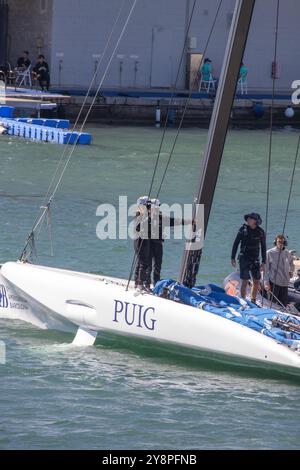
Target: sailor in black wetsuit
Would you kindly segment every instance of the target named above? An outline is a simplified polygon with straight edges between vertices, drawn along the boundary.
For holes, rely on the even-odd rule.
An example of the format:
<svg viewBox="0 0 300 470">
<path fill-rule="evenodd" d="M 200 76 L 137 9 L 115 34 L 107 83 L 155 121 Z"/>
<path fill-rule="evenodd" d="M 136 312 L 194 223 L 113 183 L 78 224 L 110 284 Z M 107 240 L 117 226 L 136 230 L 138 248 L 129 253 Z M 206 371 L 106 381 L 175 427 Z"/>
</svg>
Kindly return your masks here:
<svg viewBox="0 0 300 470">
<path fill-rule="evenodd" d="M 259 226 L 262 222 L 261 217 L 256 213 L 252 213 L 244 215 L 245 224 L 240 228 L 233 244 L 231 256 L 231 263 L 233 267 L 236 267 L 236 255 L 239 244 L 240 246 L 239 260 L 240 272 L 240 278 L 242 279 L 241 292 L 241 297 L 246 298 L 246 291 L 248 282 L 251 277 L 253 281 L 251 295 L 251 301 L 255 303 L 262 271 L 265 269 L 266 257 L 266 238 L 264 230 Z M 261 264 L 260 261 L 260 251 L 261 253 Z"/>
</svg>

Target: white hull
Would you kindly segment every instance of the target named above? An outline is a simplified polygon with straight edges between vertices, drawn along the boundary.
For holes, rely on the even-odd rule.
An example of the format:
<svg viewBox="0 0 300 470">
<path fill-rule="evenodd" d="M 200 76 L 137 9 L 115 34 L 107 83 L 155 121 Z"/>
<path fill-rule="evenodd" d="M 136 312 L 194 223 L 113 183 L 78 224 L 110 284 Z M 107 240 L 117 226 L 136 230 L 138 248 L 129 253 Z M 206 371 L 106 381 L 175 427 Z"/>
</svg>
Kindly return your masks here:
<svg viewBox="0 0 300 470">
<path fill-rule="evenodd" d="M 10 262 L 2 265 L 0 283 L 5 285 L 9 295 L 18 296 L 20 303 L 28 308 L 22 310 L 13 308 L 0 308 L 0 316 L 22 319 L 42 328 L 48 328 L 66 331 L 78 331 L 78 344 L 92 344 L 97 332 L 103 330 L 148 339 L 161 341 L 212 353 L 212 359 L 214 354 L 256 362 L 262 365 L 290 369 L 295 373 L 300 373 L 300 355 L 285 346 L 266 336 L 239 324 L 200 309 L 175 302 L 149 294 L 137 294 L 132 285 L 126 292 L 126 281 L 112 278 L 16 262 Z"/>
</svg>

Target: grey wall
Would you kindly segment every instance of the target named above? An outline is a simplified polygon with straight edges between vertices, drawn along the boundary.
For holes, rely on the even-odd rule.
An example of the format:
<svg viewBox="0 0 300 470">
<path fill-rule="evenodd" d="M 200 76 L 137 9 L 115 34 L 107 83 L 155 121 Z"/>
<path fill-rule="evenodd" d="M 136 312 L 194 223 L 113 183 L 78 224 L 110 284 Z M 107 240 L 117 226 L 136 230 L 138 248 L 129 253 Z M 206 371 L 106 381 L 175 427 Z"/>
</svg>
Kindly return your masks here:
<svg viewBox="0 0 300 470">
<path fill-rule="evenodd" d="M 150 79 L 153 86 L 169 86 L 175 79 L 176 69 L 183 43 L 186 8 L 186 2 L 182 0 L 161 0 L 139 0 L 131 20 L 116 54 L 125 55 L 124 59 L 120 59 L 115 56 L 105 84 L 117 87 L 120 83 L 119 69 L 121 60 L 123 61 L 122 86 L 130 86 L 134 85 L 134 71 L 135 61 L 138 60 L 137 86 L 150 86 Z M 94 70 L 94 60 L 92 55 L 102 53 L 110 31 L 123 1 L 119 0 L 54 0 L 53 42 L 52 57 L 54 80 L 58 82 L 58 62 L 57 53 L 64 52 L 64 59 L 61 77 L 63 83 L 78 85 L 86 85 Z M 126 0 L 126 7 L 122 14 L 112 41 L 115 44 L 132 2 Z M 138 56 L 138 59 L 131 58 L 131 55 Z M 108 58 L 111 52 L 111 47 L 106 57 Z M 106 58 L 103 64 L 108 63 Z"/>
<path fill-rule="evenodd" d="M 188 14 L 192 7 L 193 0 L 139 0 L 122 41 L 115 56 L 109 73 L 104 85 L 113 86 L 120 86 L 120 60 L 123 62 L 121 86 L 134 86 L 134 72 L 135 60 L 138 60 L 138 70 L 135 85 L 145 87 L 169 87 L 174 84 L 187 26 Z M 55 54 L 64 52 L 63 67 L 61 73 L 61 83 L 73 85 L 86 85 L 94 70 L 94 64 L 93 53 L 102 53 L 110 31 L 122 4 L 122 0 L 54 0 L 52 65 L 53 81 L 58 82 L 58 65 L 60 59 Z M 214 18 L 219 0 L 198 0 L 191 29 L 191 35 L 197 37 L 197 50 L 202 51 Z M 224 52 L 229 26 L 226 15 L 232 15 L 234 0 L 224 0 L 224 6 L 214 32 L 208 52 L 214 60 L 216 73 L 218 73 Z M 132 1 L 127 1 L 125 10 L 121 16 L 116 33 L 111 43 L 115 43 Z M 184 61 L 179 77 L 178 88 L 184 87 L 186 66 Z M 117 54 L 125 55 L 123 59 L 118 59 Z M 138 59 L 129 57 L 138 55 Z M 78 60 L 74 58 L 78 52 Z M 70 3 L 72 7 L 70 12 Z"/>
<path fill-rule="evenodd" d="M 11 58 L 15 61 L 21 50 L 28 47 L 35 56 L 38 51 L 36 43 L 38 37 L 43 37 L 45 46 L 42 52 L 49 56 L 51 50 L 51 69 L 52 83 L 70 86 L 87 86 L 93 74 L 96 58 L 92 55 L 102 53 L 113 24 L 124 0 L 8 0 L 11 10 L 9 29 L 11 37 Z M 194 0 L 138 0 L 137 6 L 129 23 L 105 81 L 104 86 L 169 87 L 173 85 L 184 41 L 188 15 Z M 273 58 L 275 31 L 275 11 L 277 0 L 257 0 L 244 61 L 249 69 L 248 83 L 250 88 L 270 89 L 272 84 L 271 75 L 271 65 Z M 277 82 L 277 88 L 289 90 L 292 81 L 300 78 L 300 54 L 298 45 L 299 35 L 300 0 L 281 0 L 278 52 L 278 61 L 280 65 L 280 77 Z M 213 60 L 214 74 L 219 77 L 235 0 L 223 0 L 221 11 L 206 55 Z M 196 38 L 196 48 L 190 51 L 202 53 L 220 0 L 197 0 L 196 8 L 189 36 Z M 115 44 L 133 0 L 127 0 L 112 38 L 111 44 Z M 179 74 L 178 89 L 185 86 L 185 62 Z M 112 50 L 110 46 L 98 76 L 99 82 Z M 40 9 L 41 2 L 46 2 L 47 11 L 41 14 Z M 134 73 L 135 61 L 138 68 L 135 84 Z M 122 61 L 122 76 L 120 82 L 120 61 Z M 117 54 L 125 57 L 118 59 Z"/>
<path fill-rule="evenodd" d="M 52 10 L 53 6 L 53 0 L 8 0 L 9 12 L 8 26 L 9 44 L 9 60 L 14 66 L 18 58 L 24 49 L 29 51 L 31 61 L 35 63 L 38 54 L 43 53 L 49 61 L 51 53 Z"/>
<path fill-rule="evenodd" d="M 271 67 L 274 55 L 275 32 L 276 16 L 276 0 L 257 0 L 257 4 L 255 9 L 247 46 L 245 53 L 245 61 L 249 67 L 249 83 L 251 87 L 272 88 Z M 292 81 L 300 78 L 300 55 L 298 43 L 300 38 L 299 30 L 300 4 L 299 0 L 281 0 L 280 4 L 278 38 L 278 48 L 279 78 L 276 82 L 276 87 L 283 89 L 290 89 Z"/>
</svg>

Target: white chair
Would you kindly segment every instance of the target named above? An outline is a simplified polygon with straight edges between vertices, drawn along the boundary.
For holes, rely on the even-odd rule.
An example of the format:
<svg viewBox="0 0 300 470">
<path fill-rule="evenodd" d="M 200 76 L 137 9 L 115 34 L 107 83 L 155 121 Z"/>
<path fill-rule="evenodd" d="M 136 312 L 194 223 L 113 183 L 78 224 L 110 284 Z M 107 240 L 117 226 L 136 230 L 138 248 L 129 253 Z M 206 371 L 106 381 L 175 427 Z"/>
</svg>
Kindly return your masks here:
<svg viewBox="0 0 300 470">
<path fill-rule="evenodd" d="M 246 77 L 240 77 L 238 80 L 237 86 L 237 90 L 243 95 L 246 94 L 246 95 L 248 94 L 247 79 Z"/>
<path fill-rule="evenodd" d="M 25 87 L 27 82 L 31 89 L 32 85 L 32 81 L 31 74 L 32 68 L 31 63 L 28 68 L 23 71 L 19 70 L 16 70 L 16 73 L 15 86 L 21 86 L 24 84 Z"/>
<path fill-rule="evenodd" d="M 216 90 L 216 79 L 215 81 L 210 73 L 209 77 L 203 77 L 202 73 L 201 76 L 199 86 L 199 90 L 200 92 L 202 88 L 208 93 L 210 93 L 211 90 L 214 91 Z"/>
</svg>

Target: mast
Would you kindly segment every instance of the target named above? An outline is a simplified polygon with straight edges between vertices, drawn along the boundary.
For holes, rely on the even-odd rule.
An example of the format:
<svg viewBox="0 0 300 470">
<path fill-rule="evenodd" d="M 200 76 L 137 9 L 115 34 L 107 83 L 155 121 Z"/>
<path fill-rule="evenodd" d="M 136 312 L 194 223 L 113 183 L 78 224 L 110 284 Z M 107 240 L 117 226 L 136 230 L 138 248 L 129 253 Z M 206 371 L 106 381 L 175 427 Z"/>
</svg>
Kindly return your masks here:
<svg viewBox="0 0 300 470">
<path fill-rule="evenodd" d="M 221 161 L 223 153 L 232 106 L 235 95 L 240 68 L 243 57 L 255 3 L 255 0 L 236 0 L 236 3 L 231 26 L 224 59 L 209 129 L 208 134 L 208 139 L 202 167 L 201 174 L 194 203 L 194 220 L 196 215 L 196 204 L 204 205 L 204 234 L 202 234 L 202 239 L 206 232 Z M 179 278 L 179 282 L 189 287 L 193 287 L 196 282 L 196 278 L 201 260 L 202 248 L 192 250 L 186 247 L 183 254 Z M 195 241 L 195 236 L 191 233 L 190 242 Z"/>
</svg>

